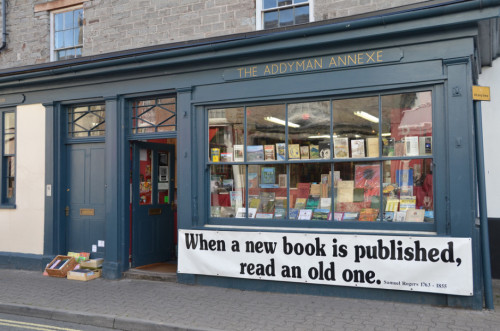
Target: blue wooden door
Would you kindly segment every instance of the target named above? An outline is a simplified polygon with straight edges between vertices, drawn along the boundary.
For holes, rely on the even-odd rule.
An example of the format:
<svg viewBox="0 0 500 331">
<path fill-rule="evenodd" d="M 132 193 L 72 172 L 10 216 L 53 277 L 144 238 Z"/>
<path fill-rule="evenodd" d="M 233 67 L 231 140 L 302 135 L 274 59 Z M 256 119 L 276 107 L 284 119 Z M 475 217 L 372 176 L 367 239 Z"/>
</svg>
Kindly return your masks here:
<svg viewBox="0 0 500 331">
<path fill-rule="evenodd" d="M 104 257 L 104 249 L 103 245 L 99 245 L 99 241 L 103 242 L 105 238 L 105 152 L 104 143 L 90 143 L 86 144 L 78 144 L 68 145 L 67 150 L 66 209 L 65 210 L 67 237 L 67 250 L 74 252 L 91 252 L 92 257 Z M 92 253 L 92 246 L 98 250 Z"/>
<path fill-rule="evenodd" d="M 135 142 L 133 146 L 132 199 L 132 263 L 133 267 L 168 261 L 174 258 L 174 216 L 172 206 L 174 195 L 174 177 L 175 155 L 173 145 Z"/>
</svg>

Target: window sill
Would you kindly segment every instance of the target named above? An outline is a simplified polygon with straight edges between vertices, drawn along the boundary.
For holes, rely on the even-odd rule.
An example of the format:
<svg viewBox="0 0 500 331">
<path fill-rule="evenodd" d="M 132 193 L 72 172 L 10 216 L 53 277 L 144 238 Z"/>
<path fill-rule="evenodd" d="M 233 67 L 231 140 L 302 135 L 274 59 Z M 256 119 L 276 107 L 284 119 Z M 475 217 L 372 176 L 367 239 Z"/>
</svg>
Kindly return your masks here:
<svg viewBox="0 0 500 331">
<path fill-rule="evenodd" d="M 14 204 L 0 204 L 0 209 L 16 209 L 16 205 Z"/>
</svg>

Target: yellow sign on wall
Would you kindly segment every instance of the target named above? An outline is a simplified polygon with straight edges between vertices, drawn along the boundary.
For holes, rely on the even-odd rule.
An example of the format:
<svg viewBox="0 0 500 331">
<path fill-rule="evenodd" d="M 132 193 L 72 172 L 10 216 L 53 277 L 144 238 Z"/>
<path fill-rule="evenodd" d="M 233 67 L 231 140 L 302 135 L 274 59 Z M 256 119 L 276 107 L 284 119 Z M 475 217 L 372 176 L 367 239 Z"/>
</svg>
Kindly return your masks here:
<svg viewBox="0 0 500 331">
<path fill-rule="evenodd" d="M 490 101 L 490 87 L 478 86 L 473 86 L 473 100 L 486 101 Z"/>
</svg>

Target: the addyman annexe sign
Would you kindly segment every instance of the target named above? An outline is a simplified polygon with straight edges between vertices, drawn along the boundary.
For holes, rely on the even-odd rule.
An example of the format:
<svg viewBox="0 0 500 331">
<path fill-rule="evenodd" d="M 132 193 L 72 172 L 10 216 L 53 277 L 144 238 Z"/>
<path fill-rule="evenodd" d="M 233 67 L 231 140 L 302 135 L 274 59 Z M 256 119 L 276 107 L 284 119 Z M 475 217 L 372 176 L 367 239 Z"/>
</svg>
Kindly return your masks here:
<svg viewBox="0 0 500 331">
<path fill-rule="evenodd" d="M 386 289 L 426 292 L 467 296 L 472 296 L 473 288 L 471 238 L 356 235 L 282 233 L 262 232 L 210 231 L 180 230 L 179 241 L 179 263 L 178 272 L 183 273 L 253 279 Z"/>
<path fill-rule="evenodd" d="M 398 62 L 403 58 L 403 51 L 399 48 L 392 48 L 388 49 L 371 50 L 348 53 L 330 55 L 307 58 L 288 60 L 272 63 L 259 64 L 228 69 L 223 72 L 223 77 L 226 81 L 231 80 L 257 78 L 298 73 L 332 70 L 345 68 L 385 63 Z"/>
</svg>

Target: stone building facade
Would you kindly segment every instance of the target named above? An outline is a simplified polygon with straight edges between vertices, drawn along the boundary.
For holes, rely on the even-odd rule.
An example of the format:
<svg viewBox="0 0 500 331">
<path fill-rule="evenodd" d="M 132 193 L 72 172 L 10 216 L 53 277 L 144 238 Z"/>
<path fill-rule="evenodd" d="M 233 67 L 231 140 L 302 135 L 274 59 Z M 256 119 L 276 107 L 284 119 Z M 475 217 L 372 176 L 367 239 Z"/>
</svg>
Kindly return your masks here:
<svg viewBox="0 0 500 331">
<path fill-rule="evenodd" d="M 40 0 L 4 0 L 6 4 L 6 20 L 7 46 L 0 55 L 0 69 L 45 63 L 50 61 L 50 20 L 51 11 L 74 6 L 83 6 L 84 14 L 84 25 L 83 56 L 88 56 L 155 45 L 166 44 L 256 31 L 256 2 L 261 0 L 139 0 L 58 0 L 54 1 Z M 325 20 L 372 12 L 425 1 L 417 0 L 315 0 L 309 1 L 312 8 L 314 21 Z"/>
</svg>

